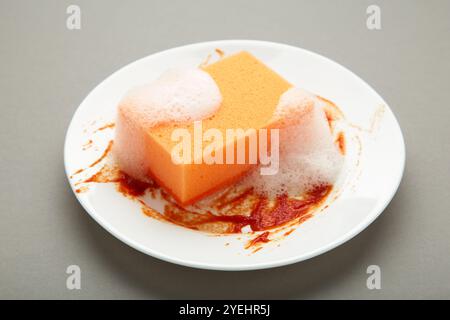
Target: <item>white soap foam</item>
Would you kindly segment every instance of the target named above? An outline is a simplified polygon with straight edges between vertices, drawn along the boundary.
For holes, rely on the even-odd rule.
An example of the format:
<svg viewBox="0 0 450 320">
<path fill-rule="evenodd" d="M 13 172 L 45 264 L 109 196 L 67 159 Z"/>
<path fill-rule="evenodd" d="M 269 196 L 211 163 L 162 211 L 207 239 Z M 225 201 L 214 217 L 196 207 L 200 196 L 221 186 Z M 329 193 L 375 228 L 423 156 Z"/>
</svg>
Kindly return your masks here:
<svg viewBox="0 0 450 320">
<path fill-rule="evenodd" d="M 137 87 L 130 90 L 122 100 L 120 104 L 121 108 L 129 108 L 132 114 L 138 117 L 147 126 L 153 126 L 161 123 L 172 122 L 180 122 L 200 120 L 210 116 L 215 113 L 220 106 L 222 101 L 222 97 L 219 89 L 213 78 L 206 72 L 198 68 L 177 68 L 170 69 L 164 73 L 155 81 L 149 84 Z"/>
<path fill-rule="evenodd" d="M 279 170 L 277 174 L 262 176 L 258 170 L 254 171 L 242 182 L 246 185 L 253 186 L 257 192 L 273 197 L 285 193 L 291 196 L 297 196 L 318 185 L 334 183 L 343 165 L 343 157 L 340 153 L 330 129 L 324 110 L 324 102 L 311 93 L 298 88 L 291 88 L 280 97 L 279 103 L 274 113 L 273 120 L 280 131 L 280 145 Z"/>
<path fill-rule="evenodd" d="M 128 174 L 135 178 L 143 181 L 147 181 L 147 176 L 151 169 L 147 157 L 148 147 L 146 134 L 142 130 L 142 126 L 149 128 L 162 123 L 192 121 L 203 119 L 214 114 L 221 105 L 222 97 L 219 88 L 209 74 L 197 68 L 179 68 L 167 71 L 152 83 L 131 89 L 122 100 L 119 105 L 119 110 L 116 125 L 116 133 L 113 151 L 120 168 Z"/>
<path fill-rule="evenodd" d="M 283 126 L 285 127 L 289 125 L 292 125 L 301 121 L 303 115 L 311 111 L 314 106 L 314 95 L 307 91 L 299 88 L 294 87 L 289 89 L 281 95 L 278 104 L 275 109 L 272 117 L 272 121 L 280 121 Z"/>
</svg>

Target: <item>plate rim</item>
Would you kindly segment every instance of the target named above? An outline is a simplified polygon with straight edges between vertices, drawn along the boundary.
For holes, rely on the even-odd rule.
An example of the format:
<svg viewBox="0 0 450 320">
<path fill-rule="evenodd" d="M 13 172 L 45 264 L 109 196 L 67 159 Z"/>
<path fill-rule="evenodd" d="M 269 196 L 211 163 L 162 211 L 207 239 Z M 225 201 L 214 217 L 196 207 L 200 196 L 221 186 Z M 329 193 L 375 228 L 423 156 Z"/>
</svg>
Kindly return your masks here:
<svg viewBox="0 0 450 320">
<path fill-rule="evenodd" d="M 333 60 L 318 53 L 302 48 L 287 44 L 277 42 L 257 40 L 239 39 L 227 39 L 201 42 L 184 45 L 156 52 L 140 58 L 129 63 L 115 71 L 98 83 L 85 97 L 78 106 L 73 114 L 67 129 L 64 140 L 64 165 L 66 176 L 73 193 L 86 212 L 101 226 L 116 238 L 131 247 L 145 254 L 167 262 L 198 269 L 229 271 L 241 271 L 267 269 L 284 266 L 304 261 L 328 252 L 352 239 L 364 230 L 377 219 L 390 203 L 397 192 L 401 182 L 404 173 L 406 160 L 406 150 L 404 137 L 398 121 L 394 113 L 381 95 L 365 81 L 348 68 Z M 98 87 L 105 84 L 118 73 L 147 58 L 165 54 L 171 51 L 206 46 L 210 47 L 224 45 L 222 44 L 247 45 L 258 45 L 282 47 L 292 50 L 296 50 L 325 60 L 348 72 L 365 86 L 370 91 L 377 96 L 384 105 L 393 118 L 396 129 L 398 129 L 401 147 L 398 151 L 399 159 L 401 162 L 401 169 L 398 173 L 395 184 L 393 185 L 389 195 L 382 203 L 381 200 L 366 218 L 347 232 L 328 244 L 321 247 L 306 254 L 271 261 L 248 264 L 228 265 L 212 263 L 206 263 L 184 259 L 175 258 L 171 256 L 155 250 L 147 248 L 123 235 L 102 218 L 95 214 L 96 210 L 75 191 L 75 187 L 70 178 L 67 159 L 69 150 L 67 144 L 69 133 L 73 130 L 74 120 L 80 110 L 80 106 L 96 91 Z"/>
</svg>

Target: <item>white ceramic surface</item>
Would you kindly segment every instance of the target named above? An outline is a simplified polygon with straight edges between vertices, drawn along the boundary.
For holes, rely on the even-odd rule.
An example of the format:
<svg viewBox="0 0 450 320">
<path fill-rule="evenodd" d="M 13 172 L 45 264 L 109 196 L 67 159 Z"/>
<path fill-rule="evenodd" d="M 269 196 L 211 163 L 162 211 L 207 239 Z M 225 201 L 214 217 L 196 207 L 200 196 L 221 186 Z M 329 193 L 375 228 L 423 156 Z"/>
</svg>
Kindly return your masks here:
<svg viewBox="0 0 450 320">
<path fill-rule="evenodd" d="M 328 206 L 300 226 L 291 234 L 283 239 L 265 244 L 262 250 L 254 253 L 243 247 L 250 237 L 243 235 L 230 235 L 216 237 L 152 219 L 143 214 L 138 203 L 126 198 L 117 192 L 113 184 L 91 184 L 88 192 L 74 193 L 85 209 L 99 224 L 119 239 L 136 249 L 152 256 L 178 264 L 199 268 L 223 270 L 249 270 L 275 267 L 301 261 L 318 255 L 332 249 L 350 239 L 367 227 L 386 207 L 397 190 L 403 173 L 405 158 L 404 142 L 401 131 L 395 117 L 385 101 L 366 83 L 344 67 L 324 57 L 306 50 L 278 43 L 243 40 L 229 40 L 194 44 L 172 49 L 148 56 L 124 67 L 103 81 L 86 97 L 77 110 L 67 131 L 64 154 L 66 172 L 73 190 L 78 188 L 75 183 L 99 169 L 100 164 L 70 179 L 75 170 L 86 167 L 100 156 L 109 140 L 114 136 L 114 128 L 93 133 L 94 129 L 114 120 L 117 104 L 126 90 L 135 85 L 152 81 L 168 68 L 176 66 L 197 66 L 211 54 L 214 60 L 215 49 L 219 48 L 228 54 L 242 50 L 249 51 L 292 83 L 335 102 L 344 113 L 347 121 L 343 127 L 347 140 L 347 150 L 345 168 L 337 184 L 336 200 L 328 201 Z M 83 147 L 90 138 L 95 146 L 83 151 Z"/>
</svg>

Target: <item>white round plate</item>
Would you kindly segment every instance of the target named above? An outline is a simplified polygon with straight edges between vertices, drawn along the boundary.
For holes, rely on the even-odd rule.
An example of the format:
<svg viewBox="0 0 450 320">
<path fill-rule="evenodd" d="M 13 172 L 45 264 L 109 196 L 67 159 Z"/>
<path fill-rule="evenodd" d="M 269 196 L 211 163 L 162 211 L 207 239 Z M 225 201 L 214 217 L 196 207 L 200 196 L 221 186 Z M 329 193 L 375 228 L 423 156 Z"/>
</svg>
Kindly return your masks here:
<svg viewBox="0 0 450 320">
<path fill-rule="evenodd" d="M 228 54 L 243 50 L 249 51 L 293 84 L 313 92 L 334 102 L 341 108 L 349 124 L 346 129 L 347 151 L 345 169 L 338 186 L 338 196 L 313 217 L 297 227 L 293 233 L 283 239 L 265 244 L 262 250 L 254 253 L 244 248 L 248 237 L 244 235 L 214 236 L 156 220 L 143 214 L 138 203 L 118 193 L 113 184 L 90 184 L 88 192 L 74 193 L 86 211 L 101 225 L 112 234 L 135 249 L 160 259 L 179 264 L 198 268 L 224 270 L 245 270 L 269 268 L 298 262 L 318 255 L 332 249 L 350 239 L 367 227 L 384 210 L 397 190 L 403 173 L 405 157 L 404 142 L 400 128 L 392 112 L 384 100 L 366 83 L 346 68 L 324 57 L 306 50 L 278 43 L 242 40 L 228 40 L 194 44 L 176 48 L 154 54 L 127 65 L 104 80 L 85 98 L 74 115 L 67 132 L 64 153 L 66 173 L 74 192 L 78 187 L 75 183 L 99 169 L 98 165 L 74 177 L 69 178 L 76 170 L 87 166 L 100 156 L 107 144 L 114 137 L 114 129 L 107 129 L 94 133 L 93 129 L 114 120 L 118 101 L 130 87 L 148 82 L 156 78 L 166 69 L 177 66 L 197 66 L 218 48 Z M 93 140 L 94 147 L 82 149 L 89 139 Z"/>
</svg>

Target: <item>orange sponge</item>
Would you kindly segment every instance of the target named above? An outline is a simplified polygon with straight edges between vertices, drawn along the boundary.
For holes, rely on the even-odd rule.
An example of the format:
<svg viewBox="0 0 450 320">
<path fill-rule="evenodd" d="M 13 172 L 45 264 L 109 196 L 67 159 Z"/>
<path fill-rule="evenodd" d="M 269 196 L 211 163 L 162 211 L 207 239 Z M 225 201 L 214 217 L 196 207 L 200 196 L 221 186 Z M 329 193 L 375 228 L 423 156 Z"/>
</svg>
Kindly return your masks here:
<svg viewBox="0 0 450 320">
<path fill-rule="evenodd" d="M 133 106 L 120 104 L 118 112 L 117 127 L 115 147 L 117 156 L 121 169 L 138 179 L 143 180 L 149 177 L 155 180 L 162 186 L 181 204 L 187 205 L 237 180 L 255 164 L 224 164 L 189 163 L 177 164 L 172 161 L 171 153 L 177 142 L 172 140 L 172 134 L 175 129 L 187 129 L 194 137 L 194 126 L 193 122 L 168 123 L 152 126 L 139 121 L 139 117 L 133 114 Z M 239 52 L 203 68 L 214 80 L 220 91 L 222 98 L 221 106 L 210 116 L 202 120 L 203 132 L 211 128 L 219 130 L 225 138 L 227 129 L 259 129 L 267 127 L 282 94 L 291 87 L 289 83 L 253 56 L 247 52 Z M 224 144 L 221 151 L 225 158 L 227 147 L 231 147 Z M 232 143 L 237 146 L 237 138 Z"/>
</svg>

